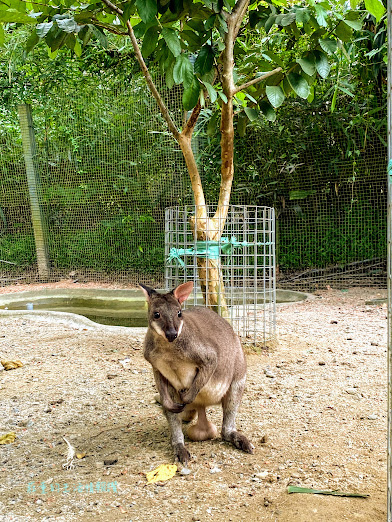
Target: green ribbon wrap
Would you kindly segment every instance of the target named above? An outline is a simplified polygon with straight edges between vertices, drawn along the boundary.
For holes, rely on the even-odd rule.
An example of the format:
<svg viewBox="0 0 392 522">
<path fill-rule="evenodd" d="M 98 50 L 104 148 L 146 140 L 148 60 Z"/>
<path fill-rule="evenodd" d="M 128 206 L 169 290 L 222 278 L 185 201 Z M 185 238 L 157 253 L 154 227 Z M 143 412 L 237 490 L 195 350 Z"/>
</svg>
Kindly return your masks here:
<svg viewBox="0 0 392 522">
<path fill-rule="evenodd" d="M 172 248 L 167 259 L 167 263 L 175 260 L 183 269 L 186 263 L 180 258 L 189 255 L 209 259 L 218 260 L 222 254 L 226 255 L 230 254 L 235 247 L 253 246 L 255 245 L 272 244 L 270 243 L 261 243 L 241 242 L 237 241 L 236 237 L 232 236 L 231 238 L 223 237 L 218 241 L 197 241 L 194 246 L 186 249 L 182 248 L 178 249 L 176 248 Z"/>
</svg>

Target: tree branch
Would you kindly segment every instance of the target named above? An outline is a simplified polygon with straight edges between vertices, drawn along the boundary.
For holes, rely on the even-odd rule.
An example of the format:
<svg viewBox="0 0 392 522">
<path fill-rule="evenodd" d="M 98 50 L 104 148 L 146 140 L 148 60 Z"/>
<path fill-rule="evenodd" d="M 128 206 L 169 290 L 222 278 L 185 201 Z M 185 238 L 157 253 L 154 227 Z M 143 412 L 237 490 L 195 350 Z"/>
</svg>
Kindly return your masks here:
<svg viewBox="0 0 392 522">
<path fill-rule="evenodd" d="M 149 71 L 145 63 L 135 36 L 133 30 L 132 26 L 128 20 L 126 24 L 128 32 L 136 57 L 149 88 L 158 105 L 162 115 L 168 125 L 170 131 L 178 142 L 179 134 L 180 134 L 176 126 L 169 113 L 169 111 L 165 104 L 156 87 Z M 123 15 L 123 11 L 109 0 L 102 0 L 107 7 L 121 16 Z"/>
<path fill-rule="evenodd" d="M 271 76 L 283 70 L 279 67 L 271 71 L 269 71 L 265 73 L 261 76 L 252 80 L 249 81 L 239 86 L 234 88 L 234 94 L 236 94 L 242 90 L 243 90 L 262 81 Z"/>
<path fill-rule="evenodd" d="M 192 112 L 183 129 L 182 134 L 186 136 L 191 136 L 195 127 L 196 124 L 201 111 L 201 107 L 200 100 L 199 100 Z"/>
<path fill-rule="evenodd" d="M 232 12 L 232 16 L 233 16 L 235 20 L 234 23 L 234 39 L 236 38 L 238 33 L 246 11 L 249 5 L 250 1 L 251 0 L 239 0 L 236 4 Z"/>
</svg>

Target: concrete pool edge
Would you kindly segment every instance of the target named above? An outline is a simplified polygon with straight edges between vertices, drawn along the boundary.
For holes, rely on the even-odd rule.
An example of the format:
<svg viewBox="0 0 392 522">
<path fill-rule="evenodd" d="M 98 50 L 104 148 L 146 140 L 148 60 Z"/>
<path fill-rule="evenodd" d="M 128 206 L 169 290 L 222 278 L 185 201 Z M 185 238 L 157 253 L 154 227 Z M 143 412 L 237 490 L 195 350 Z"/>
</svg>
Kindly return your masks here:
<svg viewBox="0 0 392 522">
<path fill-rule="evenodd" d="M 46 311 L 41 310 L 37 311 L 21 310 L 0 310 L 0 325 L 3 318 L 12 317 L 24 318 L 31 320 L 44 321 L 48 323 L 53 323 L 65 325 L 75 329 L 102 330 L 109 332 L 120 334 L 135 335 L 143 335 L 147 331 L 147 327 L 130 327 L 107 325 L 97 323 L 81 315 L 68 312 Z"/>
<path fill-rule="evenodd" d="M 78 288 L 62 289 L 45 288 L 37 291 L 30 291 L 14 292 L 7 294 L 0 294 L 0 320 L 5 317 L 17 317 L 45 321 L 49 323 L 61 323 L 76 329 L 82 329 L 97 330 L 129 335 L 143 335 L 148 327 L 137 325 L 127 326 L 107 324 L 103 324 L 78 313 L 74 312 L 37 309 L 19 309 L 9 310 L 4 308 L 9 304 L 21 301 L 37 302 L 42 299 L 54 299 L 76 298 L 106 302 L 109 308 L 116 303 L 122 303 L 127 308 L 135 310 L 135 307 L 147 317 L 147 310 L 142 310 L 145 306 L 145 299 L 140 290 L 136 289 L 103 289 L 98 287 L 93 289 Z M 287 290 L 277 289 L 277 310 L 281 306 L 293 305 L 299 302 L 314 299 L 313 295 L 302 292 Z"/>
</svg>

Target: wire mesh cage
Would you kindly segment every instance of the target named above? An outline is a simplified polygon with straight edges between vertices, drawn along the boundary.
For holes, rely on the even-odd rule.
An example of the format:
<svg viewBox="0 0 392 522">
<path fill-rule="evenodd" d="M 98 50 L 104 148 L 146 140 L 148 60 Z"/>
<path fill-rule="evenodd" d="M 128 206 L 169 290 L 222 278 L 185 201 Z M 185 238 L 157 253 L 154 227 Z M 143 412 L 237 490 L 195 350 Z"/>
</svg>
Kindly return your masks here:
<svg viewBox="0 0 392 522">
<path fill-rule="evenodd" d="M 188 206 L 167 208 L 165 212 L 165 287 L 170 290 L 185 281 L 192 280 L 195 285 L 193 295 L 187 302 L 188 305 L 207 305 L 229 320 L 237 334 L 246 342 L 256 344 L 271 341 L 276 337 L 275 240 L 275 216 L 273 208 L 256 206 L 229 206 L 214 214 L 209 207 Z"/>
</svg>

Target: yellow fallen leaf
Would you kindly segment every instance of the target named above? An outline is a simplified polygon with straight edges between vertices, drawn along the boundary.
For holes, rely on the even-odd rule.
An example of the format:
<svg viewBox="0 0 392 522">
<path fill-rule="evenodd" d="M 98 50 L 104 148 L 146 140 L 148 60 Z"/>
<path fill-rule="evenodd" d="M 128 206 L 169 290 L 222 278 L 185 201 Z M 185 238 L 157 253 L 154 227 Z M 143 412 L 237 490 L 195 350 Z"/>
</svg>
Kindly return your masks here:
<svg viewBox="0 0 392 522">
<path fill-rule="evenodd" d="M 11 432 L 0 436 L 0 444 L 10 444 L 14 442 L 16 438 L 16 434 L 13 432 Z"/>
<path fill-rule="evenodd" d="M 23 364 L 20 360 L 12 361 L 8 361 L 2 360 L 0 361 L 5 370 L 9 370 L 18 368 L 23 366 Z"/>
<path fill-rule="evenodd" d="M 146 472 L 147 483 L 151 483 L 169 480 L 176 474 L 177 469 L 177 465 L 162 464 L 157 468 L 147 473 Z"/>
<path fill-rule="evenodd" d="M 86 455 L 86 452 L 79 452 L 81 453 L 76 453 L 76 457 L 79 459 L 83 459 Z"/>
</svg>

